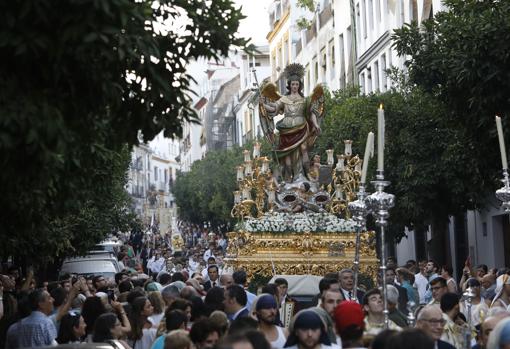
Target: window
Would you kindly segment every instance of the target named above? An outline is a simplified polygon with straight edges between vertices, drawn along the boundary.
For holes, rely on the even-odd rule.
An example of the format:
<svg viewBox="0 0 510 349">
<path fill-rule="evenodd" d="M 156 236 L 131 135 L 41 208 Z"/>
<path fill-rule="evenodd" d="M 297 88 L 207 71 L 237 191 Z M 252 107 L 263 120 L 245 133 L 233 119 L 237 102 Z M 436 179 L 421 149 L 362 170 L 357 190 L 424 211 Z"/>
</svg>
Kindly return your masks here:
<svg viewBox="0 0 510 349">
<path fill-rule="evenodd" d="M 367 94 L 371 92 L 372 92 L 372 72 L 370 67 L 368 67 L 367 70 L 367 77 L 366 92 Z"/>
<path fill-rule="evenodd" d="M 376 91 L 380 91 L 379 73 L 379 62 L 376 60 L 374 64 L 374 73 L 375 89 Z"/>
<path fill-rule="evenodd" d="M 356 6 L 356 20 L 354 24 L 355 26 L 357 43 L 358 42 L 361 40 L 361 20 L 360 7 L 359 2 Z"/>
<path fill-rule="evenodd" d="M 381 79 L 382 85 L 381 89 L 383 92 L 387 90 L 386 68 L 386 54 L 382 54 L 380 59 L 381 67 Z"/>
<path fill-rule="evenodd" d="M 345 65 L 344 44 L 344 37 L 342 33 L 339 37 L 339 46 L 340 74 L 339 79 L 340 77 L 340 88 L 345 88 L 346 83 L 345 76 Z"/>
<path fill-rule="evenodd" d="M 282 64 L 283 60 L 282 50 L 282 46 L 280 45 L 278 48 L 277 62 L 277 66 L 283 69 L 285 66 Z"/>
<path fill-rule="evenodd" d="M 411 0 L 410 3 L 410 15 L 409 13 L 410 22 L 414 20 L 418 21 L 418 9 L 417 0 Z"/>
<path fill-rule="evenodd" d="M 369 25 L 369 29 L 372 30 L 374 29 L 373 9 L 374 6 L 373 1 L 374 0 L 368 0 L 367 12 Z"/>
<path fill-rule="evenodd" d="M 359 81 L 360 89 L 362 93 L 366 93 L 365 88 L 365 73 L 361 73 L 359 76 Z"/>
<path fill-rule="evenodd" d="M 329 53 L 330 61 L 330 70 L 331 70 L 330 74 L 331 78 L 334 78 L 335 76 L 335 66 L 336 62 L 335 55 L 335 46 L 333 38 L 329 43 L 329 49 L 330 55 Z"/>
<path fill-rule="evenodd" d="M 288 45 L 289 47 L 288 39 L 286 39 L 283 44 L 283 56 L 284 54 L 283 61 L 283 67 L 285 67 L 288 65 L 289 59 L 289 50 Z"/>
<path fill-rule="evenodd" d="M 167 183 L 168 181 L 168 171 L 166 168 L 164 171 L 164 182 Z"/>
<path fill-rule="evenodd" d="M 324 80 L 326 76 L 327 68 L 327 62 L 326 51 L 326 47 L 322 47 L 321 50 L 321 56 L 320 54 L 321 60 L 321 66 L 320 75 L 322 80 Z"/>
<path fill-rule="evenodd" d="M 366 39 L 368 37 L 367 18 L 368 14 L 367 13 L 367 0 L 364 0 L 362 11 L 363 27 L 363 37 Z"/>
<path fill-rule="evenodd" d="M 157 181 L 158 179 L 158 169 L 155 165 L 154 167 L 154 180 Z"/>
<path fill-rule="evenodd" d="M 317 62 L 317 56 L 314 56 L 312 60 L 313 70 L 313 74 L 312 78 L 313 80 L 311 84 L 312 86 L 316 82 L 319 77 L 319 62 Z"/>
</svg>

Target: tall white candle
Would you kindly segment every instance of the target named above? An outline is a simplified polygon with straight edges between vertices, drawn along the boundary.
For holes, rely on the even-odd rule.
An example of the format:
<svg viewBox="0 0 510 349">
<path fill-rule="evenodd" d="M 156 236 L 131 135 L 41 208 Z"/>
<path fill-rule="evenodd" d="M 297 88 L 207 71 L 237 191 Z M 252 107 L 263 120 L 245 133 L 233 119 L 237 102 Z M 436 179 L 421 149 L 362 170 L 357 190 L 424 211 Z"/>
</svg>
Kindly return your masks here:
<svg viewBox="0 0 510 349">
<path fill-rule="evenodd" d="M 502 166 L 504 170 L 508 169 L 508 164 L 507 160 L 505 144 L 504 139 L 502 126 L 500 117 L 496 115 L 496 118 L 495 116 L 496 121 L 498 136 L 500 149 L 502 162 Z"/>
<path fill-rule="evenodd" d="M 334 150 L 332 149 L 328 149 L 326 150 L 327 156 L 327 164 L 331 166 L 333 165 L 334 161 L 334 156 L 333 158 Z"/>
<path fill-rule="evenodd" d="M 369 160 L 373 146 L 374 138 L 374 134 L 373 132 L 369 132 L 367 138 L 365 151 L 363 161 L 362 173 L 361 178 L 361 184 L 365 184 L 366 182 L 366 178 L 368 167 Z"/>
<path fill-rule="evenodd" d="M 379 171 L 383 171 L 384 169 L 384 132 L 385 134 L 384 127 L 385 127 L 384 112 L 383 105 L 381 104 L 378 110 L 378 146 L 377 151 L 378 149 L 378 155 L 377 170 Z"/>
<path fill-rule="evenodd" d="M 352 154 L 352 140 L 345 140 L 344 143 L 345 147 L 344 154 L 347 156 L 351 156 Z"/>
<path fill-rule="evenodd" d="M 242 166 L 238 166 L 237 169 L 237 179 L 238 181 L 242 181 L 244 178 L 244 167 Z"/>
<path fill-rule="evenodd" d="M 255 142 L 253 152 L 253 157 L 256 158 L 260 156 L 260 152 L 261 144 L 259 142 Z"/>
<path fill-rule="evenodd" d="M 249 150 L 245 149 L 243 152 L 244 156 L 244 160 L 245 162 L 250 161 L 251 161 L 250 157 L 250 153 Z"/>
<path fill-rule="evenodd" d="M 344 162 L 345 160 L 344 155 L 337 155 L 337 160 L 336 171 L 344 171 L 345 167 L 345 163 Z"/>
</svg>

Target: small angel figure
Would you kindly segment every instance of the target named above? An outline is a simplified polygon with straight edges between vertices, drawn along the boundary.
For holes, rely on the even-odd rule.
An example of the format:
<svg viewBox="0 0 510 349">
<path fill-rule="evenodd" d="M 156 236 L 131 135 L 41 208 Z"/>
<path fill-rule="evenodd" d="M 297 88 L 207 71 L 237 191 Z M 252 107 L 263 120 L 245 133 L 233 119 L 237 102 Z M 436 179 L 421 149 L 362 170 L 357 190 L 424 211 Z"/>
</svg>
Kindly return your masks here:
<svg viewBox="0 0 510 349">
<path fill-rule="evenodd" d="M 305 98 L 302 91 L 303 85 L 302 80 L 304 73 L 303 65 L 294 63 L 287 66 L 285 70 L 285 75 L 287 79 L 287 93 L 281 97 L 276 90 L 276 86 L 272 83 L 267 83 L 262 87 L 261 96 L 259 100 L 259 107 L 261 118 L 261 125 L 265 135 L 273 145 L 277 160 L 281 167 L 281 172 L 284 180 L 288 183 L 299 181 L 309 181 L 308 172 L 310 168 L 310 162 L 307 149 L 314 144 L 316 138 L 321 132 L 320 124 L 324 116 L 324 98 L 322 86 L 316 86 L 311 97 Z M 279 132 L 279 142 L 276 141 L 274 133 L 274 116 L 284 114 L 283 118 L 276 124 L 276 128 Z"/>
</svg>

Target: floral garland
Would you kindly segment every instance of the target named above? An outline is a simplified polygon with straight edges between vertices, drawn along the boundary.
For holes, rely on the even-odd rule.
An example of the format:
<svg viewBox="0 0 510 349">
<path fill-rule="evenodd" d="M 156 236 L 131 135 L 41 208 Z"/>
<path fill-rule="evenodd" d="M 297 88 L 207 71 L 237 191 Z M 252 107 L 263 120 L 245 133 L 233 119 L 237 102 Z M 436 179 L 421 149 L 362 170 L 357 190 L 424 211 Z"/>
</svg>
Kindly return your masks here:
<svg viewBox="0 0 510 349">
<path fill-rule="evenodd" d="M 248 232 L 336 232 L 351 232 L 355 231 L 355 222 L 351 219 L 345 219 L 339 218 L 334 215 L 327 213 L 291 213 L 277 212 L 275 213 L 266 213 L 262 218 L 248 218 L 243 222 L 239 222 L 235 230 L 244 230 Z"/>
</svg>

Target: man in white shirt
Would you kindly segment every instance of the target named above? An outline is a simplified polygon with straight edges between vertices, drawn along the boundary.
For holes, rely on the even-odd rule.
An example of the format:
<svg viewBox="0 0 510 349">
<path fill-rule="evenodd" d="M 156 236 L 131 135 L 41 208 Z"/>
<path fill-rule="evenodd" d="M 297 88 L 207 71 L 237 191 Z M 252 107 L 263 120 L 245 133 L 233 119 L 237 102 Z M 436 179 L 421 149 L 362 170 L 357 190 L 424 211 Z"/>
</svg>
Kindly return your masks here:
<svg viewBox="0 0 510 349">
<path fill-rule="evenodd" d="M 212 257 L 217 258 L 214 256 L 213 249 L 213 248 L 211 244 L 210 243 L 209 247 L 204 253 L 203 257 L 204 261 L 208 262 L 210 260 L 208 259 Z"/>
<path fill-rule="evenodd" d="M 154 255 L 151 257 L 147 263 L 147 267 L 150 272 L 153 273 L 158 274 L 161 270 L 162 272 L 164 265 L 165 267 L 165 261 L 164 257 L 162 257 L 160 252 L 156 251 Z"/>
<path fill-rule="evenodd" d="M 415 275 L 415 281 L 413 285 L 414 288 L 417 289 L 419 296 L 419 303 L 422 304 L 426 304 L 426 300 L 425 297 L 429 284 L 428 286 L 429 281 L 425 271 L 427 263 L 426 261 L 420 261 L 419 264 L 420 272 L 416 274 Z"/>
<path fill-rule="evenodd" d="M 283 349 L 288 335 L 288 333 L 286 329 L 275 325 L 276 321 L 277 309 L 278 307 L 274 297 L 271 295 L 266 294 L 261 296 L 257 299 L 256 308 L 256 312 L 258 323 L 258 330 L 263 333 L 273 349 Z"/>
</svg>

